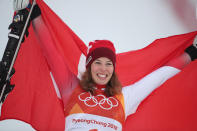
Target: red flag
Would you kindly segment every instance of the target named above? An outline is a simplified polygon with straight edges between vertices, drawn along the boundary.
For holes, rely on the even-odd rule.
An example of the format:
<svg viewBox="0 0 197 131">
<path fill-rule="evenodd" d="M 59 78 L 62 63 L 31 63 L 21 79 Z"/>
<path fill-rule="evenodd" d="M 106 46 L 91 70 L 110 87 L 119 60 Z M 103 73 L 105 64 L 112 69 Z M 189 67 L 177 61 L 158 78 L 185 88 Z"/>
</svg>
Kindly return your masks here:
<svg viewBox="0 0 197 131">
<path fill-rule="evenodd" d="M 16 119 L 24 121 L 32 125 L 37 130 L 64 130 L 65 122 L 64 118 L 62 101 L 57 97 L 50 75 L 51 69 L 40 47 L 39 42 L 36 38 L 31 26 L 30 29 L 30 35 L 22 45 L 15 66 L 16 72 L 12 81 L 16 85 L 14 90 L 8 96 L 2 108 L 2 112 L 1 119 Z M 195 78 L 197 78 L 197 63 L 195 60 L 180 73 L 168 81 L 155 91 L 141 104 L 136 114 L 130 116 L 127 121 L 125 127 L 126 130 L 169 130 L 169 129 L 176 130 L 185 130 L 187 129 L 192 130 L 197 129 L 195 124 L 197 121 L 197 113 L 194 111 L 197 109 L 196 100 L 197 88 L 195 88 Z M 185 49 L 187 47 L 192 44 L 194 38 L 197 32 L 191 32 L 191 33 L 159 39 L 155 41 L 147 47 L 140 50 L 117 54 L 118 61 L 117 66 L 117 72 L 123 86 L 130 85 L 164 64 L 169 60 L 181 54 Z M 42 16 L 46 26 L 48 29 L 53 40 L 54 46 L 57 51 L 68 67 L 71 72 L 76 76 L 77 76 L 81 67 L 82 54 L 86 55 L 87 48 L 85 45 L 75 33 L 56 16 L 44 2 L 39 0 L 37 2 L 42 12 Z M 59 80 L 55 78 L 57 82 Z"/>
<path fill-rule="evenodd" d="M 158 88 L 146 99 L 143 102 L 139 107 L 137 111 L 134 115 L 129 116 L 126 122 L 125 127 L 126 130 L 132 130 L 136 131 L 141 130 L 164 130 L 183 131 L 187 130 L 191 131 L 195 131 L 197 128 L 196 121 L 197 123 L 197 111 L 196 113 L 197 105 L 197 91 L 196 84 L 197 84 L 196 80 L 197 68 L 196 70 L 197 65 L 197 61 L 194 61 L 185 68 L 177 75 L 166 82 L 160 87 Z"/>
</svg>

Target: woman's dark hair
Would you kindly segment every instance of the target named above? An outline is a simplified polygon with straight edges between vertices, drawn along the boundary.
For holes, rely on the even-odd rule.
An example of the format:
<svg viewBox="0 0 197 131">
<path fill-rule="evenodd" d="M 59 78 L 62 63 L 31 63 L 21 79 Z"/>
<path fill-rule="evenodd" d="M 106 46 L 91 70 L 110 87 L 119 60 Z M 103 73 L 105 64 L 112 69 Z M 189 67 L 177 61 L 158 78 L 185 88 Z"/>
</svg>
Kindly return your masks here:
<svg viewBox="0 0 197 131">
<path fill-rule="evenodd" d="M 115 72 L 116 71 L 114 71 L 110 80 L 107 84 L 105 90 L 105 95 L 108 97 L 116 95 L 121 93 L 122 89 L 122 86 Z M 88 67 L 82 76 L 82 78 L 80 82 L 80 86 L 86 91 L 88 91 L 93 95 L 97 94 L 95 93 L 95 89 L 94 88 L 96 84 L 92 78 L 91 71 L 90 67 L 91 68 L 90 66 L 89 69 Z"/>
</svg>

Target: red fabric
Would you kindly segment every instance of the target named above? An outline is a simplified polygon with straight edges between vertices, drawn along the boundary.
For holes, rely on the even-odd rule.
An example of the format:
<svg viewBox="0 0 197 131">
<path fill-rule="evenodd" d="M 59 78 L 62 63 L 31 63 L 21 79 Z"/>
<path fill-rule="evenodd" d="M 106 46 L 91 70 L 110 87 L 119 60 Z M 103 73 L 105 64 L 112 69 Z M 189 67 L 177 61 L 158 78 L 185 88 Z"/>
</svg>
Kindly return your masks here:
<svg viewBox="0 0 197 131">
<path fill-rule="evenodd" d="M 62 102 L 58 99 L 51 80 L 49 73 L 49 69 L 45 59 L 38 44 L 36 41 L 32 28 L 30 30 L 31 34 L 24 44 L 23 43 L 20 49 L 20 53 L 18 54 L 16 62 L 14 66 L 16 72 L 11 81 L 16 85 L 13 91 L 9 94 L 2 107 L 1 119 L 16 119 L 21 120 L 30 124 L 37 130 L 45 131 L 46 130 L 52 131 L 57 130 L 64 130 L 64 125 L 65 123 Z"/>
<path fill-rule="evenodd" d="M 57 97 L 50 78 L 48 64 L 35 38 L 34 33 L 30 26 L 30 35 L 22 45 L 15 66 L 16 72 L 12 81 L 16 85 L 14 89 L 7 98 L 2 108 L 2 112 L 1 119 L 9 119 L 9 118 L 22 120 L 32 125 L 37 130 L 54 130 L 64 130 L 65 123 L 62 102 Z M 174 130 L 196 130 L 197 116 L 197 111 L 196 113 L 197 106 L 196 102 L 197 90 L 195 81 L 197 77 L 197 62 L 194 61 L 184 69 L 181 73 L 169 80 L 149 96 L 140 106 L 136 113 L 128 118 L 125 127 L 126 130 Z M 141 78 L 164 64 L 169 60 L 183 53 L 185 48 L 192 44 L 193 39 L 197 32 L 191 32 L 191 33 L 164 38 L 156 40 L 147 47 L 140 50 L 117 54 L 117 65 L 116 69 L 121 82 L 122 82 L 123 86 L 130 85 Z M 71 29 L 56 16 L 42 1 L 38 0 L 37 2 L 41 9 L 44 21 L 54 41 L 55 46 L 58 51 L 67 64 L 69 69 L 77 76 L 78 71 L 78 64 L 81 53 L 86 54 L 87 48 L 77 35 L 73 33 Z"/>
<path fill-rule="evenodd" d="M 172 36 L 165 38 L 158 39 L 152 42 L 151 44 L 144 48 L 139 50 L 121 53 L 117 55 L 117 72 L 119 76 L 119 78 L 124 86 L 129 85 L 138 80 L 145 75 L 160 67 L 170 60 L 171 59 L 182 54 L 187 47 L 192 44 L 194 38 L 197 33 L 197 32 L 192 32 L 190 33 Z"/>
<path fill-rule="evenodd" d="M 144 101 L 139 107 L 137 111 L 134 115 L 129 116 L 126 122 L 125 127 L 126 130 L 142 131 L 149 130 L 158 131 L 162 130 L 169 131 L 187 131 L 185 130 L 191 131 L 195 131 L 197 128 L 197 111 L 196 113 L 197 107 L 197 84 L 196 80 L 197 68 L 196 70 L 197 65 L 197 61 L 195 61 L 190 64 L 180 73 L 166 82 L 160 87 L 157 89 L 146 99 Z"/>
</svg>

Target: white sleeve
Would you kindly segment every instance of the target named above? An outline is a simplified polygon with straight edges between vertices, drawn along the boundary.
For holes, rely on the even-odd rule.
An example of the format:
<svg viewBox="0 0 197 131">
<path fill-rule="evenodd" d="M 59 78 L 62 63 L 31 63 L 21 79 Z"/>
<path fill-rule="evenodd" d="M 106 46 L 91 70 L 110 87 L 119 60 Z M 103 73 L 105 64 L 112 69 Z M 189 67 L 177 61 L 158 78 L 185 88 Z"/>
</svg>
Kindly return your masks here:
<svg viewBox="0 0 197 131">
<path fill-rule="evenodd" d="M 36 131 L 31 125 L 23 121 L 18 120 L 14 119 L 9 119 L 5 120 L 1 120 L 0 123 L 0 130 L 3 131 Z"/>
<path fill-rule="evenodd" d="M 177 74 L 180 70 L 173 67 L 168 66 L 164 66 L 154 71 L 143 78 L 139 81 L 133 84 L 126 87 L 123 87 L 122 93 L 123 93 L 125 104 L 125 111 L 126 117 L 131 114 L 135 113 L 136 110 L 139 105 L 152 91 L 161 85 L 167 80 Z"/>
</svg>

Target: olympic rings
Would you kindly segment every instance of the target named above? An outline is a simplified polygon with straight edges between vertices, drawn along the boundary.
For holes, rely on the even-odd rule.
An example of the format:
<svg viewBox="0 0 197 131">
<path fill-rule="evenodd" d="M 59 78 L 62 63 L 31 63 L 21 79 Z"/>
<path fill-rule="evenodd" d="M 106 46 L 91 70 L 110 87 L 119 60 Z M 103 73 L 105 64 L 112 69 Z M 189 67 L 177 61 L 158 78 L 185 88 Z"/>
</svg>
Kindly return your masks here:
<svg viewBox="0 0 197 131">
<path fill-rule="evenodd" d="M 113 108 L 113 107 L 117 107 L 118 106 L 118 102 L 117 99 L 113 98 L 115 97 L 109 97 L 107 98 L 103 95 L 98 95 L 94 96 L 89 92 L 84 92 L 80 94 L 79 93 L 78 97 L 80 101 L 83 101 L 86 106 L 90 107 L 94 107 L 98 105 L 100 105 L 98 106 L 105 110 L 109 110 Z M 82 98 L 83 95 L 87 93 L 89 93 L 89 96 L 83 99 Z M 88 102 L 91 102 L 89 101 L 93 102 L 93 104 L 89 104 Z M 98 98 L 103 98 L 100 100 L 96 99 Z M 115 103 L 111 102 L 114 101 L 115 101 Z M 106 105 L 107 103 L 107 107 Z"/>
</svg>

